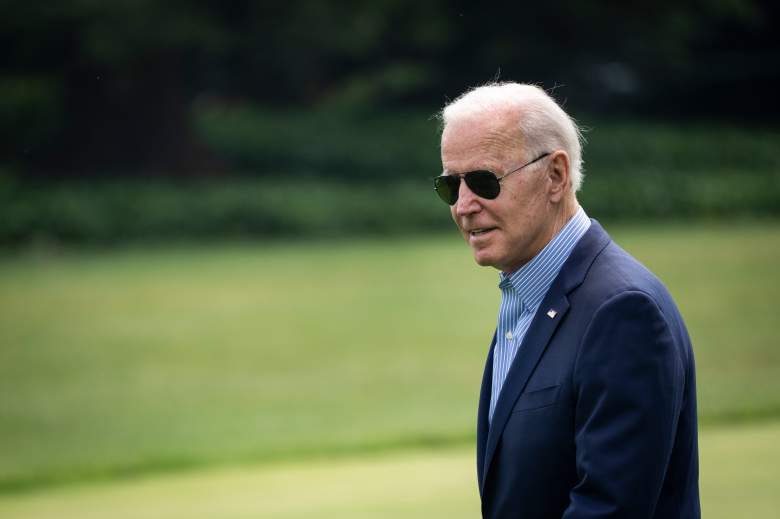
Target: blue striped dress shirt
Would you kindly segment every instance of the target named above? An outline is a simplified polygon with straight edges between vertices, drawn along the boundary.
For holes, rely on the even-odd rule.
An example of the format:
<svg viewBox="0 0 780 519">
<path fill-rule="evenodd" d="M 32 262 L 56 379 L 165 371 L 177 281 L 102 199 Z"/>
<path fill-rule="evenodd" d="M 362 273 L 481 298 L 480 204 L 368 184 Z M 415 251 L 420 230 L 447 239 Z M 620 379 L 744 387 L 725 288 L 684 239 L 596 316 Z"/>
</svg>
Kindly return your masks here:
<svg viewBox="0 0 780 519">
<path fill-rule="evenodd" d="M 511 274 L 500 273 L 499 287 L 502 293 L 498 319 L 496 343 L 493 356 L 493 373 L 489 417 L 491 421 L 500 392 L 510 367 L 538 308 L 555 278 L 576 244 L 592 224 L 583 209 L 579 208 L 576 213 L 555 236 L 533 259 Z"/>
</svg>

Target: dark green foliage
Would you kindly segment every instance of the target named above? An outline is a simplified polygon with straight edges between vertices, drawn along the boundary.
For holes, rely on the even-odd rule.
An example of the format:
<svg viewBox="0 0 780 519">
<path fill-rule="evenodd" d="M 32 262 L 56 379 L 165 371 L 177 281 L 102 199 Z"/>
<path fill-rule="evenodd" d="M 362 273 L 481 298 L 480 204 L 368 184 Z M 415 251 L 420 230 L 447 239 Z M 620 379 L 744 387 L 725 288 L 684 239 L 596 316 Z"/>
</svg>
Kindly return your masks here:
<svg viewBox="0 0 780 519">
<path fill-rule="evenodd" d="M 237 164 L 213 162 L 211 151 L 193 134 L 192 108 L 203 98 L 301 110 L 347 107 L 358 110 L 432 109 L 469 88 L 495 78 L 537 83 L 554 90 L 569 111 L 589 111 L 602 114 L 728 117 L 732 120 L 775 121 L 780 110 L 777 93 L 780 82 L 776 4 L 751 0 L 718 0 L 635 2 L 504 3 L 486 8 L 480 4 L 444 1 L 382 0 L 354 2 L 167 0 L 36 2 L 1 0 L 0 39 L 0 165 L 13 165 L 29 175 L 78 177 L 155 171 L 185 177 L 214 170 L 233 171 Z"/>
<path fill-rule="evenodd" d="M 291 238 L 300 237 L 398 233 L 444 227 L 449 219 L 448 213 L 433 197 L 432 188 L 407 183 L 381 188 L 377 185 L 364 185 L 356 187 L 313 181 L 273 183 L 266 180 L 246 178 L 220 182 L 202 182 L 179 186 L 170 182 L 115 181 L 100 183 L 70 183 L 15 187 L 6 186 L 0 196 L 0 243 L 12 245 L 34 242 L 113 244 L 126 241 L 184 239 L 207 239 L 269 237 Z"/>
<path fill-rule="evenodd" d="M 383 181 L 388 178 L 420 180 L 440 174 L 438 121 L 433 113 L 409 112 L 381 113 L 347 109 L 338 109 L 307 111 L 274 111 L 240 105 L 235 107 L 214 101 L 199 103 L 195 111 L 196 125 L 200 135 L 210 148 L 224 161 L 254 176 L 277 176 L 281 170 L 296 175 L 338 180 L 364 179 L 370 181 Z"/>
<path fill-rule="evenodd" d="M 763 216 L 780 214 L 780 156 L 777 151 L 780 140 L 780 131 L 774 128 L 743 128 L 712 124 L 692 123 L 669 124 L 633 122 L 629 123 L 597 123 L 590 125 L 586 135 L 589 141 L 585 148 L 586 178 L 580 198 L 585 208 L 592 208 L 591 212 L 610 218 L 683 218 L 699 217 L 714 218 L 741 216 Z"/>
<path fill-rule="evenodd" d="M 439 173 L 437 121 L 428 114 L 375 115 L 352 113 L 283 113 L 218 109 L 201 109 L 198 121 L 202 135 L 229 162 L 239 164 L 244 174 L 185 182 L 169 179 L 116 179 L 100 181 L 23 182 L 7 173 L 0 182 L 0 244 L 16 245 L 40 241 L 104 244 L 144 240 L 246 238 L 265 237 L 284 238 L 378 234 L 397 234 L 451 228 L 448 209 L 435 197 L 430 179 Z M 584 121 L 589 128 L 585 150 L 586 176 L 580 199 L 591 216 L 608 219 L 672 219 L 780 216 L 780 134 L 775 130 L 716 126 Z"/>
</svg>

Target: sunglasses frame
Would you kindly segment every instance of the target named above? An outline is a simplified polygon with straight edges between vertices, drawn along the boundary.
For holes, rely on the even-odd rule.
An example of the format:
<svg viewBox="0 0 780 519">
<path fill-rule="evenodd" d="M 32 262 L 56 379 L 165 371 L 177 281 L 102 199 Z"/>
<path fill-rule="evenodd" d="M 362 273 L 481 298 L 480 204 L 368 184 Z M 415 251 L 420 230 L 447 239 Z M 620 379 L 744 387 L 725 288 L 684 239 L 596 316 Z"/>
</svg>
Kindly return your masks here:
<svg viewBox="0 0 780 519">
<path fill-rule="evenodd" d="M 444 174 L 434 178 L 434 188 L 441 200 L 451 206 L 457 202 L 459 194 L 460 182 L 462 178 L 470 190 L 478 197 L 490 200 L 497 198 L 501 193 L 500 185 L 501 181 L 508 176 L 529 166 L 552 154 L 552 152 L 545 152 L 534 159 L 511 171 L 499 177 L 493 172 L 486 170 L 473 171 L 460 174 Z M 475 179 L 476 175 L 483 176 L 488 175 L 495 179 L 495 196 L 491 196 L 487 193 L 480 194 L 481 189 L 473 189 L 477 184 Z M 457 184 L 453 186 L 449 192 L 454 193 L 454 198 L 451 202 L 446 196 L 445 191 L 440 189 L 451 178 L 457 179 Z"/>
</svg>

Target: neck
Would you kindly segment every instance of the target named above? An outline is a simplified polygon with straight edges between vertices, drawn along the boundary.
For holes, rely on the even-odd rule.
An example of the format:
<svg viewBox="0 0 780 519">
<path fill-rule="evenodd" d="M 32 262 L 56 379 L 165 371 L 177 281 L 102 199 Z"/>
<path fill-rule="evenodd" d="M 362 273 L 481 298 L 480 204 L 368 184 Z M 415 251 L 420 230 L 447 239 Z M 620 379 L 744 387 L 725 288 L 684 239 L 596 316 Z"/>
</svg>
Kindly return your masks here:
<svg viewBox="0 0 780 519">
<path fill-rule="evenodd" d="M 549 242 L 571 219 L 576 213 L 580 207 L 573 193 L 571 196 L 567 196 L 561 203 L 561 205 L 554 218 L 552 230 L 548 237 L 547 242 Z"/>
<path fill-rule="evenodd" d="M 554 238 L 576 213 L 579 208 L 579 204 L 573 194 L 562 199 L 559 205 L 555 210 L 551 223 L 539 244 L 538 250 L 534 251 L 534 256 Z"/>
</svg>

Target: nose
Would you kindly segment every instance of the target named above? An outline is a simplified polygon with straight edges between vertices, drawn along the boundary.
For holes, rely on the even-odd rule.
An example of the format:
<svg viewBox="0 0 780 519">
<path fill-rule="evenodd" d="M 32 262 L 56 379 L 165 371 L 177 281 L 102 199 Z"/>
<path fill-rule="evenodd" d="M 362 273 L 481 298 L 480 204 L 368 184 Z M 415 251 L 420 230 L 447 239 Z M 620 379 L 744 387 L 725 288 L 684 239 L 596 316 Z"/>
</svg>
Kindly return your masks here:
<svg viewBox="0 0 780 519">
<path fill-rule="evenodd" d="M 457 216 L 463 216 L 475 213 L 481 209 L 481 205 L 478 198 L 468 187 L 465 180 L 461 179 L 458 197 L 454 207 L 454 211 Z"/>
</svg>

